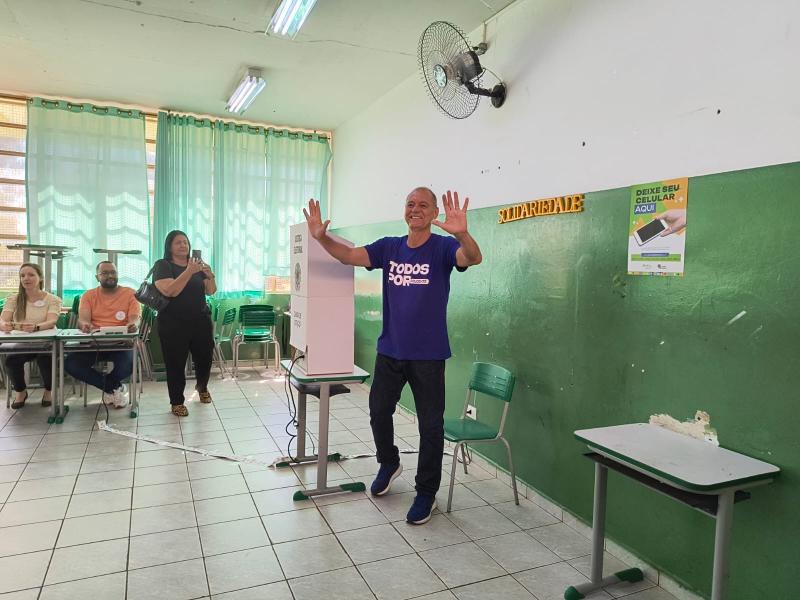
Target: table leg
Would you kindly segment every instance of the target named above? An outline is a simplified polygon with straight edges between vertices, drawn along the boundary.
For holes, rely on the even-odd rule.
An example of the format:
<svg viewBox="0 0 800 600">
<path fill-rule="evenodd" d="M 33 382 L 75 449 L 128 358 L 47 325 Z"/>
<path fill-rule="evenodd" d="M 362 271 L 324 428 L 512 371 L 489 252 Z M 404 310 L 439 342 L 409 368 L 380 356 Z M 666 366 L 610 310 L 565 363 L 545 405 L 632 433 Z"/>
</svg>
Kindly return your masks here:
<svg viewBox="0 0 800 600">
<path fill-rule="evenodd" d="M 592 545 L 591 570 L 590 580 L 594 583 L 599 583 L 603 578 L 603 560 L 607 497 L 607 490 L 608 468 L 596 462 L 595 467 L 595 480 L 593 514 Z"/>
<path fill-rule="evenodd" d="M 716 517 L 715 542 L 713 567 L 711 600 L 725 600 L 728 578 L 730 540 L 735 490 L 728 490 L 718 495 L 718 505 Z"/>
<path fill-rule="evenodd" d="M 52 401 L 49 420 L 47 421 L 51 423 L 54 422 L 59 409 L 59 404 L 61 396 L 61 389 L 58 384 L 59 383 L 58 372 L 58 345 L 57 341 L 53 340 L 51 350 L 51 391 Z"/>
<path fill-rule="evenodd" d="M 305 458 L 306 430 L 306 414 L 307 394 L 300 392 L 298 396 L 297 415 L 298 419 L 297 434 L 297 459 Z"/>
<path fill-rule="evenodd" d="M 52 283 L 51 279 L 52 267 L 52 255 L 50 251 L 45 251 L 44 262 L 44 279 L 45 291 L 52 293 Z"/>
<path fill-rule="evenodd" d="M 63 259 L 59 259 L 56 263 L 56 294 L 59 298 L 63 296 Z"/>
<path fill-rule="evenodd" d="M 314 462 L 319 459 L 319 454 L 306 455 L 307 418 L 307 395 L 303 393 L 298 393 L 297 412 L 297 419 L 298 423 L 297 428 L 298 433 L 297 438 L 297 452 L 295 457 L 285 456 L 273 465 L 277 468 L 281 468 L 296 465 Z M 327 455 L 327 461 L 338 462 L 341 458 L 341 454 L 337 452 Z"/>
<path fill-rule="evenodd" d="M 133 369 L 131 379 L 131 386 L 129 394 L 130 396 L 131 406 L 129 416 L 132 418 L 136 418 L 138 414 L 138 397 L 137 392 L 139 376 L 141 375 L 138 371 L 138 349 L 135 339 L 134 341 L 132 350 L 133 356 Z"/>
<path fill-rule="evenodd" d="M 314 496 L 318 496 L 349 491 L 365 491 L 365 485 L 360 482 L 345 484 L 329 487 L 327 482 L 329 418 L 330 408 L 330 382 L 320 382 L 319 411 L 319 435 L 317 451 L 319 457 L 325 457 L 325 460 L 317 460 L 317 479 L 315 488 L 296 492 L 293 500 L 304 500 Z"/>
<path fill-rule="evenodd" d="M 318 454 L 320 456 L 327 456 L 330 412 L 330 384 L 324 382 L 320 384 L 319 409 Z M 318 489 L 323 489 L 327 487 L 327 460 L 317 460 L 317 480 L 316 485 Z"/>
<path fill-rule="evenodd" d="M 607 497 L 607 490 L 608 468 L 599 463 L 595 463 L 595 480 L 593 510 L 591 567 L 590 582 L 568 587 L 564 594 L 565 600 L 581 600 L 594 591 L 622 581 L 633 582 L 641 581 L 643 577 L 642 571 L 637 568 L 626 569 L 604 578 L 603 573 L 603 560 Z"/>
</svg>

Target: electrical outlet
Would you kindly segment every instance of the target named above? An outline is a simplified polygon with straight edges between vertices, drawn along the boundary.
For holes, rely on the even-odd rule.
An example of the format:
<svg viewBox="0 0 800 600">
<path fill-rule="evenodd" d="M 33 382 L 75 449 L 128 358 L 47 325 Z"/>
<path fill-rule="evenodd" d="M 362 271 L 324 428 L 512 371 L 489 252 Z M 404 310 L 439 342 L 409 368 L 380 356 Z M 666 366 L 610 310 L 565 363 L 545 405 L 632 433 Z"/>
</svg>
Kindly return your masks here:
<svg viewBox="0 0 800 600">
<path fill-rule="evenodd" d="M 468 404 L 467 407 L 466 413 L 466 417 L 474 420 L 477 419 L 477 410 L 476 406 Z"/>
</svg>

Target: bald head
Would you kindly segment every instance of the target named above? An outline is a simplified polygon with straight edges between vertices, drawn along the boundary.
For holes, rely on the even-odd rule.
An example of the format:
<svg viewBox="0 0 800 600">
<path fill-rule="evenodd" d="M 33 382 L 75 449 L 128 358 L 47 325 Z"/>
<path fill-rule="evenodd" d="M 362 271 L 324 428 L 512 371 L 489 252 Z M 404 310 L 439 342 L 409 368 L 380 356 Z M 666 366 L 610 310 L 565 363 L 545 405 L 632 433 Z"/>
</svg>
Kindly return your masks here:
<svg viewBox="0 0 800 600">
<path fill-rule="evenodd" d="M 438 206 L 437 202 L 437 198 L 434 192 L 428 187 L 421 186 L 413 189 L 407 196 L 407 200 L 413 196 L 417 194 L 427 194 L 432 202 L 434 206 Z"/>
</svg>

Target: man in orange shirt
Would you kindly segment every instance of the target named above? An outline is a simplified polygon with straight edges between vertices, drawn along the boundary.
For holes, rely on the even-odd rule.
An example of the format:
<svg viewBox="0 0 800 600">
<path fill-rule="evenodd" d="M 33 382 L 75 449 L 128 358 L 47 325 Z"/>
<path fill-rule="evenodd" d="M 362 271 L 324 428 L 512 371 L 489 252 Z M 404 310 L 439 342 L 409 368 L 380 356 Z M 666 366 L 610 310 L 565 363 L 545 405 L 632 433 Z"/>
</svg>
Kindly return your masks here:
<svg viewBox="0 0 800 600">
<path fill-rule="evenodd" d="M 81 331 L 88 333 L 101 327 L 126 325 L 128 332 L 136 331 L 141 312 L 140 306 L 134 295 L 134 289 L 118 285 L 118 277 L 115 264 L 104 260 L 96 266 L 96 278 L 100 286 L 88 291 L 81 297 L 78 318 L 78 326 Z M 133 351 L 100 351 L 96 353 L 86 352 L 69 354 L 65 361 L 65 369 L 70 375 L 104 391 L 103 400 L 105 404 L 121 408 L 127 405 L 127 390 L 122 381 L 131 375 L 133 367 Z M 92 367 L 98 361 L 113 361 L 113 370 L 104 376 Z"/>
</svg>

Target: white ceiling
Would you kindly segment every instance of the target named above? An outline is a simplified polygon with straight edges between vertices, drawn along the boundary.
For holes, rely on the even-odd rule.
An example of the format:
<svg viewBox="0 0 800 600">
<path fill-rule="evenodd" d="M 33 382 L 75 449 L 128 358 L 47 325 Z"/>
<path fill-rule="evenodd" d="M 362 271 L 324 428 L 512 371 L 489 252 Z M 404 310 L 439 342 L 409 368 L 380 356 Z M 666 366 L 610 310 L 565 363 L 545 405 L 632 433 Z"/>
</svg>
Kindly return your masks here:
<svg viewBox="0 0 800 600">
<path fill-rule="evenodd" d="M 248 66 L 263 68 L 267 86 L 243 117 L 247 119 L 281 125 L 332 130 L 355 115 L 417 70 L 416 47 L 421 32 L 433 20 L 450 20 L 468 33 L 514 0 L 319 0 L 295 41 L 265 36 L 263 32 L 278 0 L 0 0 L 0 91 L 83 98 L 231 117 L 224 112 L 225 102 Z"/>
</svg>

